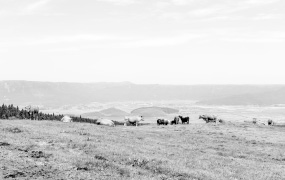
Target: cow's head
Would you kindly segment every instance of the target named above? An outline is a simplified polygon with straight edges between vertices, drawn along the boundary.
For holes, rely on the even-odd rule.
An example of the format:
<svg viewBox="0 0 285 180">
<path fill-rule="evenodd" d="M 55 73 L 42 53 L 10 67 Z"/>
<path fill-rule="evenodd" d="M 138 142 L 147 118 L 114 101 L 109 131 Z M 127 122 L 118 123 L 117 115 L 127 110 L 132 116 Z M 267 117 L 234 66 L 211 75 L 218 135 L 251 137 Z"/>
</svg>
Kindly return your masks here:
<svg viewBox="0 0 285 180">
<path fill-rule="evenodd" d="M 144 120 L 143 116 L 139 116 L 141 117 L 141 121 L 145 121 Z"/>
</svg>

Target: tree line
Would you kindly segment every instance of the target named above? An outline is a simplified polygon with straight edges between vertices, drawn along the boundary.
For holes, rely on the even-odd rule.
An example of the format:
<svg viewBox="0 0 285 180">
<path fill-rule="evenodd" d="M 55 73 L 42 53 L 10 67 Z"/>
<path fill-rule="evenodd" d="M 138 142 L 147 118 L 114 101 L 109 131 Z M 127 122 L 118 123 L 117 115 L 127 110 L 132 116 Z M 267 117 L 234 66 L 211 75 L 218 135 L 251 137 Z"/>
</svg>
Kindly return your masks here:
<svg viewBox="0 0 285 180">
<path fill-rule="evenodd" d="M 14 104 L 8 105 L 2 104 L 4 105 L 0 106 L 0 119 L 30 119 L 35 120 L 33 119 L 42 120 L 46 120 L 59 121 L 65 116 L 62 114 L 57 114 L 51 113 L 53 114 L 39 112 L 37 115 L 28 111 L 24 109 L 21 109 L 17 106 L 12 105 Z M 92 119 L 73 116 L 72 118 L 73 122 L 79 122 L 92 123 L 96 123 L 96 119 Z"/>
</svg>

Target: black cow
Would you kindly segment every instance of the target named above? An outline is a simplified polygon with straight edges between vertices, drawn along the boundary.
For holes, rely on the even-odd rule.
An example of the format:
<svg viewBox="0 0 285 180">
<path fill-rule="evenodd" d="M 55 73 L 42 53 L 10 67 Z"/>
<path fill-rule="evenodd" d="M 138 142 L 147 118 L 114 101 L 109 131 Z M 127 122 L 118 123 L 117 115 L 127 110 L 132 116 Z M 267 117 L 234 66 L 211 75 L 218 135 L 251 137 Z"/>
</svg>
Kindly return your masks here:
<svg viewBox="0 0 285 180">
<path fill-rule="evenodd" d="M 169 121 L 165 119 L 157 119 L 157 125 L 168 125 Z"/>
<path fill-rule="evenodd" d="M 179 124 L 179 119 L 181 119 L 177 116 L 173 118 L 175 119 L 170 122 L 171 125 L 175 124 Z"/>
<path fill-rule="evenodd" d="M 187 117 L 179 116 L 179 117 L 181 120 L 182 124 L 189 124 L 189 119 L 191 118 Z"/>
<path fill-rule="evenodd" d="M 269 119 L 268 120 L 268 126 L 273 126 L 274 124 L 273 120 Z"/>
</svg>

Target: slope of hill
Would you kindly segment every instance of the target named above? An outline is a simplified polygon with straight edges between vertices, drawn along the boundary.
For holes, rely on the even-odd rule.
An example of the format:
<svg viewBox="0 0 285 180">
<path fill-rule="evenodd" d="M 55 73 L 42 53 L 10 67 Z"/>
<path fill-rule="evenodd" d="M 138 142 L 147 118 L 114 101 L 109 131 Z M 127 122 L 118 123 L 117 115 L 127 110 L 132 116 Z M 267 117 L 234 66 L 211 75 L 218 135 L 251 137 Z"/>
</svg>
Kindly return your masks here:
<svg viewBox="0 0 285 180">
<path fill-rule="evenodd" d="M 266 92 L 275 92 L 282 88 L 284 89 L 285 86 L 279 85 L 139 85 L 126 82 L 118 83 L 73 83 L 51 82 L 16 81 L 0 81 L 0 103 L 21 105 L 36 104 L 45 107 L 57 107 L 65 105 L 75 105 L 96 102 L 133 101 L 172 100 L 194 100 L 204 102 L 211 99 L 222 99 L 230 97 L 237 97 L 244 94 L 256 94 L 267 93 L 266 96 L 271 94 Z M 269 101 L 265 104 L 269 104 L 272 102 L 276 102 L 271 100 L 271 96 L 267 97 L 269 98 L 264 97 L 264 101 Z M 285 104 L 284 97 L 277 101 L 282 104 Z M 246 103 L 251 104 L 258 103 L 252 99 Z M 244 105 L 244 101 L 236 102 Z"/>
<path fill-rule="evenodd" d="M 198 103 L 196 104 L 218 105 L 259 105 L 263 106 L 267 105 L 284 104 L 285 104 L 285 88 L 280 88 L 280 89 L 272 91 L 260 93 L 253 93 L 243 94 L 232 96 L 227 97 L 223 98 L 219 98 L 208 100 L 196 102 Z"/>
<path fill-rule="evenodd" d="M 107 116 L 112 117 L 121 117 L 129 115 L 130 114 L 126 112 L 116 108 L 109 108 L 104 110 L 92 112 L 82 114 L 82 117 L 109 117 Z"/>
<path fill-rule="evenodd" d="M 89 113 L 85 113 L 81 114 L 82 117 L 87 118 L 95 118 L 98 117 L 96 118 L 100 117 L 104 117 L 104 114 L 103 114 L 99 112 L 87 112 Z"/>
<path fill-rule="evenodd" d="M 110 108 L 100 111 L 100 113 L 105 115 L 106 116 L 111 116 L 115 117 L 120 116 L 126 116 L 130 114 L 126 112 L 116 108 Z"/>
<path fill-rule="evenodd" d="M 140 115 L 144 116 L 149 117 L 164 116 L 168 114 L 177 113 L 180 111 L 175 109 L 170 108 L 160 107 L 141 107 L 143 108 L 139 108 L 132 111 L 131 114 Z"/>
</svg>

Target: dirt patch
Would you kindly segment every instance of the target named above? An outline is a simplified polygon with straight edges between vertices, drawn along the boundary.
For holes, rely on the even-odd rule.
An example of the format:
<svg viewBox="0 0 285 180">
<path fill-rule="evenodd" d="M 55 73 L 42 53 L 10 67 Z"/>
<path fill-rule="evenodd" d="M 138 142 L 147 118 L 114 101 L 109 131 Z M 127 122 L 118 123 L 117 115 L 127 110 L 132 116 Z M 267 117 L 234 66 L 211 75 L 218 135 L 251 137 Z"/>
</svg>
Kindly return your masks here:
<svg viewBox="0 0 285 180">
<path fill-rule="evenodd" d="M 184 180 L 189 179 L 201 179 L 190 174 L 182 172 L 178 172 L 174 171 L 171 169 L 164 166 L 167 163 L 160 160 L 153 159 L 149 160 L 145 159 L 129 159 L 126 163 L 127 165 L 131 165 L 133 167 L 139 168 L 146 171 L 150 172 L 155 175 L 158 175 L 164 178 L 161 179 L 169 179 L 167 178 L 174 179 Z"/>
<path fill-rule="evenodd" d="M 24 131 L 16 127 L 14 128 L 6 128 L 5 131 L 7 132 L 16 133 L 20 133 Z"/>
<path fill-rule="evenodd" d="M 30 154 L 31 157 L 34 158 L 48 158 L 52 155 L 51 154 L 47 154 L 42 151 L 31 151 Z"/>
<path fill-rule="evenodd" d="M 100 160 L 106 161 L 108 160 L 104 157 L 99 155 L 95 155 L 95 157 L 93 158 Z"/>
<path fill-rule="evenodd" d="M 4 175 L 4 179 L 13 178 L 13 179 L 16 178 L 22 177 L 26 177 L 26 174 L 22 172 L 15 170 L 16 171 L 9 172 L 5 174 Z"/>
<path fill-rule="evenodd" d="M 6 142 L 0 142 L 0 146 L 10 146 L 10 144 Z"/>
</svg>

